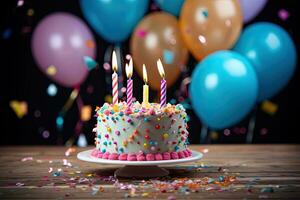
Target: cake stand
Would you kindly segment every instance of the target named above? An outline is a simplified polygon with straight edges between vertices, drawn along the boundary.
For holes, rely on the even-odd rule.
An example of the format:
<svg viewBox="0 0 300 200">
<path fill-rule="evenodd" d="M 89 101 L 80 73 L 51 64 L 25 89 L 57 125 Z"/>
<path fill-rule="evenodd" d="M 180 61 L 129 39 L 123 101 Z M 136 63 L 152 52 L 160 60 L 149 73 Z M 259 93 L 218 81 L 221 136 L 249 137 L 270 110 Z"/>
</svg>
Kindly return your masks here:
<svg viewBox="0 0 300 200">
<path fill-rule="evenodd" d="M 98 158 L 97 158 L 91 155 L 93 148 L 92 150 L 88 150 L 78 153 L 77 156 L 78 159 L 84 161 L 97 163 L 101 164 L 116 165 L 120 165 L 124 166 L 116 170 L 114 174 L 116 177 L 131 178 L 135 177 L 136 178 L 150 178 L 166 176 L 169 174 L 169 171 L 163 168 L 159 167 L 159 165 L 169 165 L 190 162 L 195 161 L 200 159 L 204 156 L 203 155 L 202 153 L 196 151 L 192 151 L 192 155 L 189 157 L 180 159 L 172 160 L 150 161 L 132 161 L 110 160 Z"/>
</svg>

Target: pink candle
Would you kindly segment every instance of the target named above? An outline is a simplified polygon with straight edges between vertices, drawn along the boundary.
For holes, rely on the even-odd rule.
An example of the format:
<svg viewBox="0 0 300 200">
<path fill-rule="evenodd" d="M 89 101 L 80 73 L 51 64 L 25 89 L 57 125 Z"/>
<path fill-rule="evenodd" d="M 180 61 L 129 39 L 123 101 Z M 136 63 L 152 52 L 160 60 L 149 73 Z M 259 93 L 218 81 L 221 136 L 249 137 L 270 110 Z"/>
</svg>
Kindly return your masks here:
<svg viewBox="0 0 300 200">
<path fill-rule="evenodd" d="M 115 71 L 112 75 L 112 80 L 113 96 L 113 104 L 117 104 L 118 102 L 118 76 L 116 72 Z"/>
<path fill-rule="evenodd" d="M 127 103 L 128 107 L 131 107 L 132 105 L 133 89 L 133 80 L 131 79 L 133 71 L 133 62 L 131 58 L 128 66 L 126 63 L 125 71 L 126 69 L 126 74 L 128 79 L 127 82 Z"/>
<path fill-rule="evenodd" d="M 112 87 L 113 105 L 118 104 L 118 76 L 116 72 L 117 70 L 117 60 L 115 51 L 113 51 L 112 60 L 112 68 L 114 72 L 112 75 Z"/>
<path fill-rule="evenodd" d="M 130 77 L 127 81 L 127 104 L 130 108 L 132 106 L 132 102 L 133 90 L 133 82 L 131 78 Z"/>
<path fill-rule="evenodd" d="M 167 89 L 167 83 L 165 79 L 165 73 L 163 67 L 163 66 L 160 59 L 157 61 L 157 65 L 159 73 L 162 78 L 161 83 L 161 91 L 160 96 L 161 94 L 160 101 L 160 107 L 162 108 L 166 105 L 166 101 L 167 97 L 166 99 Z"/>
</svg>

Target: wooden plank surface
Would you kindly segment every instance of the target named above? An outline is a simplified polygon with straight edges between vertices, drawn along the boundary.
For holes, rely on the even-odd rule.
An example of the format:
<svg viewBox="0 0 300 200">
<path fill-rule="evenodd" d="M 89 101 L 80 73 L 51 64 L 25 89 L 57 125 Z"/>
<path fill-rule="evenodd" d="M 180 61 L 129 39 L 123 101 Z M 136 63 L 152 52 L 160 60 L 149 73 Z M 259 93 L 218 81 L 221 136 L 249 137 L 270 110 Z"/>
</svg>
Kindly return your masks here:
<svg viewBox="0 0 300 200">
<path fill-rule="evenodd" d="M 153 180 L 117 179 L 112 176 L 117 166 L 90 163 L 77 160 L 75 155 L 80 151 L 92 148 L 78 148 L 69 156 L 65 156 L 66 148 L 52 146 L 10 147 L 0 147 L 0 199 L 122 199 L 126 198 L 143 199 L 225 199 L 300 199 L 300 145 L 196 145 L 192 145 L 191 149 L 206 152 L 203 159 L 197 162 L 165 167 L 171 172 L 169 177 Z"/>
</svg>

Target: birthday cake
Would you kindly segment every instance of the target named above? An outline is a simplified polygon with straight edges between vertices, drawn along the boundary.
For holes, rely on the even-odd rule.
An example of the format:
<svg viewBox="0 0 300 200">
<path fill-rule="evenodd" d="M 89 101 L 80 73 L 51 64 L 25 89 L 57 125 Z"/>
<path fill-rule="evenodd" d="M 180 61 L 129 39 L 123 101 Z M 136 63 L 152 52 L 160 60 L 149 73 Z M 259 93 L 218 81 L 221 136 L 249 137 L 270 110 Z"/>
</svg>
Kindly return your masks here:
<svg viewBox="0 0 300 200">
<path fill-rule="evenodd" d="M 103 159 L 131 161 L 147 161 L 162 160 L 179 159 L 191 156 L 191 151 L 187 148 L 188 142 L 188 126 L 187 124 L 188 118 L 184 108 L 181 104 L 174 105 L 166 104 L 162 109 L 158 103 L 150 103 L 146 106 L 141 105 L 137 100 L 129 107 L 126 102 L 120 102 L 116 104 L 111 104 L 105 103 L 101 108 L 97 107 L 96 110 L 97 124 L 93 131 L 95 132 L 95 141 L 96 147 L 92 152 L 92 156 Z"/>
</svg>

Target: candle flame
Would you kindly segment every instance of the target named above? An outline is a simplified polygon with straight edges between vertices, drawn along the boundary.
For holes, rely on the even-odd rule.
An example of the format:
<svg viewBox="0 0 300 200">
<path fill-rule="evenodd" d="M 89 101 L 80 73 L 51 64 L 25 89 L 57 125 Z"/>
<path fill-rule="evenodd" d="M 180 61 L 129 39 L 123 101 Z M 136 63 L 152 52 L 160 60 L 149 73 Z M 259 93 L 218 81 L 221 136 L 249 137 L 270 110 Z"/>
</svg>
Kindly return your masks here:
<svg viewBox="0 0 300 200">
<path fill-rule="evenodd" d="M 163 66 L 161 61 L 160 58 L 157 62 L 157 65 L 159 73 L 162 78 L 165 78 L 165 74 Z"/>
<path fill-rule="evenodd" d="M 117 59 L 117 57 L 115 51 L 113 51 L 112 58 L 112 68 L 114 72 L 116 72 L 118 68 Z"/>
<path fill-rule="evenodd" d="M 143 65 L 143 79 L 145 83 L 146 85 L 148 81 L 146 67 L 144 63 Z"/>
<path fill-rule="evenodd" d="M 126 62 L 126 69 L 125 67 L 127 78 L 131 78 L 133 73 L 133 62 L 131 57 L 129 64 L 129 66 Z"/>
</svg>

